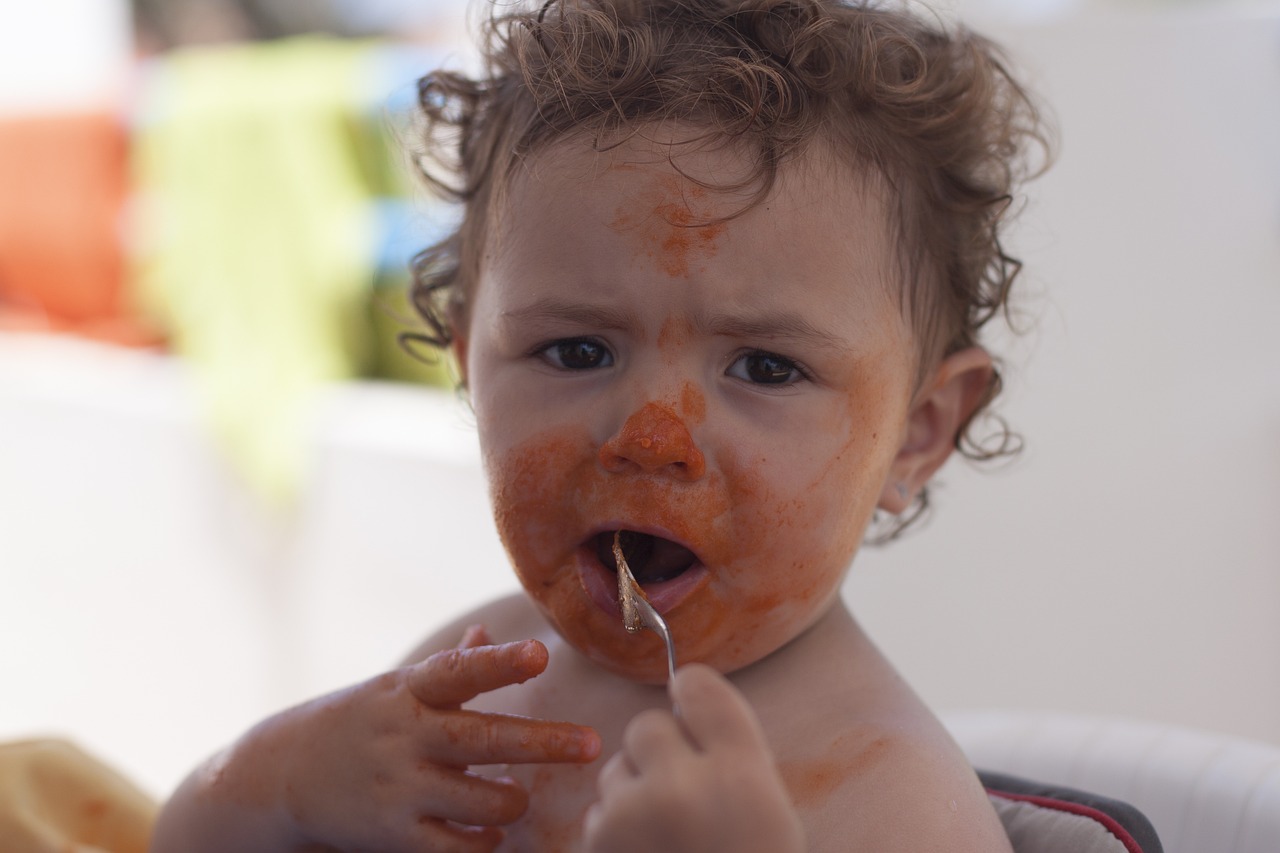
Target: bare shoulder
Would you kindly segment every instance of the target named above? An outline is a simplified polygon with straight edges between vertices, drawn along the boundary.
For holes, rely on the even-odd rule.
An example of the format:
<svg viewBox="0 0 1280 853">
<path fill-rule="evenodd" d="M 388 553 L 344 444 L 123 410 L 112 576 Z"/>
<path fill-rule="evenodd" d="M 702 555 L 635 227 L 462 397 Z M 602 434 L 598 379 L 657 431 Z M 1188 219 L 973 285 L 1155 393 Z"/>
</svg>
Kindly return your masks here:
<svg viewBox="0 0 1280 853">
<path fill-rule="evenodd" d="M 414 648 L 402 661 L 402 665 L 409 665 L 420 661 L 439 651 L 456 647 L 467 629 L 474 625 L 482 625 L 488 632 L 494 644 L 544 637 L 551 627 L 523 593 L 514 593 L 508 596 L 496 599 L 460 616 L 433 632 Z"/>
<path fill-rule="evenodd" d="M 833 812 L 849 823 L 842 827 L 835 825 L 815 850 L 867 849 L 881 851 L 935 851 L 951 853 L 1009 853 L 1011 849 L 1005 833 L 974 771 L 939 722 L 910 720 L 906 723 L 864 724 L 843 735 L 852 742 L 841 745 L 839 736 L 832 741 L 834 753 L 852 748 L 850 771 L 844 778 L 834 799 L 841 806 Z M 856 837 L 858 844 L 848 845 Z"/>
<path fill-rule="evenodd" d="M 780 773 L 806 825 L 811 851 L 875 850 L 879 853 L 1011 853 L 1007 836 L 973 768 L 942 724 L 903 680 L 847 613 L 836 611 L 778 657 L 744 679 L 774 749 Z"/>
</svg>

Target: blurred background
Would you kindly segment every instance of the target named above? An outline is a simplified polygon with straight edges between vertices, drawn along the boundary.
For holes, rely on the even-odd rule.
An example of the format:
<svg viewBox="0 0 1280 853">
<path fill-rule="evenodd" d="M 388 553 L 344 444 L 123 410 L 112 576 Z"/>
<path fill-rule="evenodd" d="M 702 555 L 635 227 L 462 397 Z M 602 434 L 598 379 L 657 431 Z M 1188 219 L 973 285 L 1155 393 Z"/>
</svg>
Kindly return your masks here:
<svg viewBox="0 0 1280 853">
<path fill-rule="evenodd" d="M 463 609 L 515 588 L 490 520 L 467 408 L 449 388 L 448 369 L 401 353 L 407 261 L 451 220 L 413 185 L 406 151 L 416 77 L 431 67 L 469 64 L 465 5 L 441 0 L 8 0 L 0 6 L 0 741 L 47 733 L 75 739 L 162 796 L 199 760 L 271 711 L 389 668 L 426 633 Z M 872 634 L 935 707 L 1055 709 L 1171 722 L 1280 744 L 1280 295 L 1280 3 L 957 0 L 933 5 L 1000 39 L 1054 112 L 1063 138 L 1057 166 L 1033 186 L 1010 246 L 1025 262 L 1023 335 L 992 340 L 1009 361 L 1005 415 L 1027 441 L 1020 460 L 993 473 L 953 463 L 942 472 L 934 520 L 899 543 L 860 554 L 844 593 Z"/>
</svg>

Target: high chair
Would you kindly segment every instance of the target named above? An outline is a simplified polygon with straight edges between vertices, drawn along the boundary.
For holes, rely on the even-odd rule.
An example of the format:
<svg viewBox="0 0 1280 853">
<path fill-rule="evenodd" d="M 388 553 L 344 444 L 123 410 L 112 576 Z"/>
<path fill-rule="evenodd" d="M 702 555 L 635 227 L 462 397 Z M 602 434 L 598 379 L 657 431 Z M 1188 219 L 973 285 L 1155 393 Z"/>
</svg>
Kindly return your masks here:
<svg viewBox="0 0 1280 853">
<path fill-rule="evenodd" d="M 1280 746 L 1180 727 L 1113 718 L 1042 712 L 984 711 L 945 714 L 944 721 L 976 767 L 985 772 L 985 781 L 1018 853 L 1152 853 L 1163 848 L 1164 853 L 1280 853 Z M 1061 827 L 1074 822 L 1076 831 L 1084 831 L 1081 816 L 1107 822 L 1109 803 L 1095 810 L 1082 792 L 1116 800 L 1121 823 L 1127 817 L 1123 803 L 1133 807 L 1148 819 L 1160 838 L 1157 844 L 1125 837 L 1124 827 L 1114 832 L 1101 825 L 1093 828 L 1095 842 L 1065 847 L 1058 843 Z M 1073 790 L 1037 797 L 1034 792 L 1047 787 L 1025 779 Z M 1015 789 L 1012 799 L 1000 799 L 1002 789 L 1023 784 L 1033 793 Z M 1005 785 L 991 772 L 1017 777 Z M 1025 814 L 1028 806 L 1037 806 L 1044 814 Z M 1024 810 L 1022 815 L 1012 814 L 1011 805 Z"/>
</svg>

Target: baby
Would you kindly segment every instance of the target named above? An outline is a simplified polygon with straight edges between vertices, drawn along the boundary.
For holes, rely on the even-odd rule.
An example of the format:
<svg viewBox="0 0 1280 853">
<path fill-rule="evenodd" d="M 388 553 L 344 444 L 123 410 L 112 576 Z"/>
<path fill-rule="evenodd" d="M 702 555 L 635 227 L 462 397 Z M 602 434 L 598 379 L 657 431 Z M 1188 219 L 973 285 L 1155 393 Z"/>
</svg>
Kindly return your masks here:
<svg viewBox="0 0 1280 853">
<path fill-rule="evenodd" d="M 765 851 L 1008 851 L 1008 841 L 976 777 L 947 733 L 862 632 L 840 597 L 841 584 L 874 519 L 908 521 L 926 504 L 928 481 L 956 448 L 981 456 L 970 426 L 1000 389 L 992 357 L 977 343 L 978 328 L 1003 307 L 1018 264 L 1001 250 L 998 233 L 1027 149 L 1044 141 L 1035 109 L 985 40 L 898 11 L 826 0 L 552 0 L 540 9 L 505 11 L 490 24 L 482 79 L 438 72 L 421 81 L 426 176 L 464 205 L 458 230 L 417 258 L 415 302 L 430 329 L 418 337 L 452 349 L 474 410 L 498 529 L 525 593 L 470 612 L 425 641 L 401 668 L 270 717 L 194 772 L 162 811 L 153 851 Z M 624 630 L 612 545 L 624 530 L 627 562 L 672 633 L 681 669 L 668 686 L 665 650 L 657 635 Z"/>
</svg>

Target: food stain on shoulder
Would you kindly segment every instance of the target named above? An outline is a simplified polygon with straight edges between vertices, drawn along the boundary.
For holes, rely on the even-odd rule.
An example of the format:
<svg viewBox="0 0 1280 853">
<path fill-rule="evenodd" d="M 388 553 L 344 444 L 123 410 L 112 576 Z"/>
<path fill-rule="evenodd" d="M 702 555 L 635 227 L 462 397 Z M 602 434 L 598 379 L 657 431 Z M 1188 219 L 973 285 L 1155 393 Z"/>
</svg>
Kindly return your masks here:
<svg viewBox="0 0 1280 853">
<path fill-rule="evenodd" d="M 869 772 L 879 763 L 887 758 L 890 741 L 886 736 L 874 737 L 868 740 L 861 736 L 847 735 L 836 739 L 831 748 L 819 756 L 780 762 L 778 768 L 784 784 L 796 805 L 801 808 L 820 808 L 834 793 L 850 779 Z"/>
<path fill-rule="evenodd" d="M 629 206 L 619 208 L 609 226 L 615 232 L 634 232 L 638 239 L 637 254 L 649 258 L 657 268 L 673 278 L 687 278 L 693 270 L 693 263 L 717 254 L 717 240 L 726 228 L 726 222 L 711 215 L 707 189 L 677 175 L 657 175 L 650 186 L 638 195 Z"/>
</svg>

